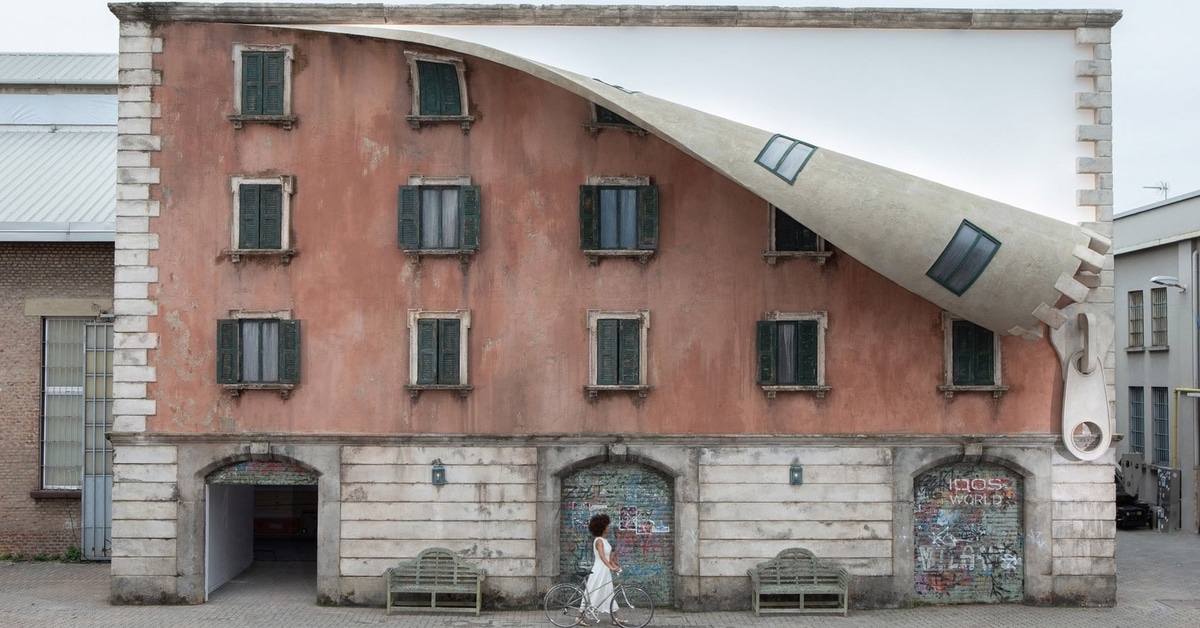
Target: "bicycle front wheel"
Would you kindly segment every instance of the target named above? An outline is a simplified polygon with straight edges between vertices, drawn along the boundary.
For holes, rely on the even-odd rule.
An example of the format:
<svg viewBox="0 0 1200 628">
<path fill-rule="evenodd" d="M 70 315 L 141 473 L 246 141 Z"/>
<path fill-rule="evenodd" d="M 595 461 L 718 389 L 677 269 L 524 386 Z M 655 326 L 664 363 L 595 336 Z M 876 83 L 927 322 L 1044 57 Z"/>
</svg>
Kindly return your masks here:
<svg viewBox="0 0 1200 628">
<path fill-rule="evenodd" d="M 580 587 L 567 583 L 561 583 L 551 588 L 544 597 L 544 607 L 546 615 L 550 622 L 561 628 L 570 628 L 580 623 L 584 604 L 584 592 Z"/>
<path fill-rule="evenodd" d="M 635 587 L 620 587 L 614 594 L 610 608 L 611 617 L 629 628 L 641 628 L 650 622 L 654 613 L 654 608 L 652 598 L 645 590 Z"/>
</svg>

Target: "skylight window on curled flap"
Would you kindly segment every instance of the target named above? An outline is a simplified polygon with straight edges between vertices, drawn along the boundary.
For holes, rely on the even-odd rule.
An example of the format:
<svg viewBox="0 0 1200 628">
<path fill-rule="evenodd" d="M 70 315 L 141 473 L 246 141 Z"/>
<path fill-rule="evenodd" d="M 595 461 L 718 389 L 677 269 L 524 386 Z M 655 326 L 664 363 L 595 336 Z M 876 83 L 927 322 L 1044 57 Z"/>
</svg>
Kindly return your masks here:
<svg viewBox="0 0 1200 628">
<path fill-rule="evenodd" d="M 777 134 L 768 141 L 756 159 L 757 163 L 792 185 L 798 175 L 816 149 L 816 147 L 792 138 Z"/>
<path fill-rule="evenodd" d="M 1000 242 L 990 235 L 968 221 L 963 220 L 957 231 L 938 258 L 925 274 L 955 294 L 961 296 L 980 276 L 1000 247 Z"/>
</svg>

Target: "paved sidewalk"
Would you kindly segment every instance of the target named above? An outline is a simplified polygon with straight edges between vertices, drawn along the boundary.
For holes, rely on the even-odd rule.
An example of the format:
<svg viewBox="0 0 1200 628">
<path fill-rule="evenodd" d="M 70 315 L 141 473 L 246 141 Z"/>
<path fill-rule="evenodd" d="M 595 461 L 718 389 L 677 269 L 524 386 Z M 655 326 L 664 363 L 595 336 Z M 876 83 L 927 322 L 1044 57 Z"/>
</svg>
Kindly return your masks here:
<svg viewBox="0 0 1200 628">
<path fill-rule="evenodd" d="M 0 627 L 99 627 L 152 628 L 182 626 L 257 628 L 354 627 L 384 625 L 399 628 L 449 628 L 551 626 L 540 612 L 486 612 L 481 616 L 410 614 L 386 615 L 381 608 L 315 606 L 315 581 L 308 570 L 296 570 L 293 563 L 256 563 L 251 570 L 215 592 L 208 603 L 196 606 L 110 606 L 108 602 L 108 564 L 0 563 Z M 1200 625 L 1200 535 L 1183 533 L 1165 534 L 1153 531 L 1120 531 L 1117 538 L 1118 604 L 1113 608 L 1046 608 L 1015 605 L 966 605 L 851 612 L 849 617 L 784 615 L 756 618 L 749 612 L 687 613 L 659 610 L 650 626 L 655 628 L 824 627 L 948 628 L 979 627 L 1095 628 L 1112 627 L 1194 628 Z"/>
</svg>

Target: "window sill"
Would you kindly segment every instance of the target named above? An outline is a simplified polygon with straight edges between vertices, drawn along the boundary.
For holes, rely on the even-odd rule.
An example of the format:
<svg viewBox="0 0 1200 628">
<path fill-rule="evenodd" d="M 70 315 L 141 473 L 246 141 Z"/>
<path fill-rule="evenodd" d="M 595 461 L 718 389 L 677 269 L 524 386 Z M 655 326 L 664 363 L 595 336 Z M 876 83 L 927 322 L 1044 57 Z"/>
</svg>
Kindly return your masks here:
<svg viewBox="0 0 1200 628">
<path fill-rule="evenodd" d="M 1129 346 L 1125 348 L 1125 352 L 1141 352 L 1146 350 L 1146 347 L 1143 345 L 1136 346 Z"/>
<path fill-rule="evenodd" d="M 476 251 L 475 249 L 403 249 L 405 254 L 409 256 L 413 264 L 419 264 L 422 257 L 458 257 L 460 263 L 465 270 L 470 264 Z"/>
<path fill-rule="evenodd" d="M 761 254 L 767 263 L 772 266 L 776 265 L 778 260 L 782 258 L 808 258 L 819 265 L 825 265 L 828 258 L 832 256 L 832 251 L 766 251 Z"/>
<path fill-rule="evenodd" d="M 269 124 L 283 127 L 286 130 L 292 130 L 298 121 L 298 117 L 294 115 L 251 115 L 231 114 L 226 116 L 233 124 L 235 129 L 241 129 L 245 123 L 258 123 Z"/>
<path fill-rule="evenodd" d="M 590 265 L 597 266 L 600 262 L 601 258 L 610 257 L 623 257 L 633 259 L 644 265 L 655 255 L 657 251 L 653 249 L 646 250 L 640 249 L 586 249 L 582 251 L 589 260 Z"/>
<path fill-rule="evenodd" d="M 974 386 L 956 385 L 943 385 L 938 387 L 939 391 L 943 392 L 946 398 L 953 398 L 956 393 L 987 392 L 991 392 L 994 398 L 1000 398 L 1003 394 L 1009 390 L 1009 386 L 1003 385 L 978 385 Z"/>
<path fill-rule="evenodd" d="M 1151 351 L 1169 351 L 1169 345 L 1152 345 L 1146 348 L 1146 350 Z"/>
<path fill-rule="evenodd" d="M 223 388 L 227 391 L 234 397 L 238 397 L 243 391 L 252 390 L 277 390 L 283 400 L 289 399 L 296 384 L 268 383 L 237 383 L 235 384 L 222 384 Z"/>
<path fill-rule="evenodd" d="M 257 257 L 278 256 L 283 265 L 289 265 L 293 257 L 298 254 L 297 249 L 227 249 L 222 251 L 222 254 L 229 257 L 231 262 L 236 264 L 241 262 L 243 257 Z"/>
<path fill-rule="evenodd" d="M 411 384 L 404 387 L 409 393 L 412 400 L 416 401 L 421 393 L 427 391 L 437 391 L 441 390 L 450 391 L 456 391 L 459 398 L 466 398 L 474 386 L 468 385 L 454 385 L 432 384 Z"/>
<path fill-rule="evenodd" d="M 431 125 L 451 123 L 457 123 L 461 125 L 464 136 L 469 133 L 471 123 L 475 121 L 474 116 L 443 116 L 421 115 L 410 115 L 405 117 L 413 130 L 419 130 L 423 124 L 427 125 Z"/>
<path fill-rule="evenodd" d="M 587 385 L 583 387 L 589 399 L 596 399 L 600 393 L 625 393 L 636 392 L 639 398 L 646 398 L 649 392 L 654 388 L 648 385 Z"/>
<path fill-rule="evenodd" d="M 591 121 L 583 122 L 583 127 L 587 129 L 592 135 L 596 135 L 603 130 L 617 130 L 632 133 L 642 137 L 647 136 L 647 131 L 634 125 L 630 125 L 614 123 L 606 123 Z"/>
<path fill-rule="evenodd" d="M 81 499 L 81 490 L 77 489 L 41 489 L 30 491 L 29 495 L 31 499 L 38 500 L 77 500 Z"/>
<path fill-rule="evenodd" d="M 800 385 L 766 385 L 760 386 L 768 399 L 775 399 L 778 392 L 803 392 L 814 393 L 818 399 L 823 398 L 833 388 L 823 385 L 814 386 Z"/>
</svg>

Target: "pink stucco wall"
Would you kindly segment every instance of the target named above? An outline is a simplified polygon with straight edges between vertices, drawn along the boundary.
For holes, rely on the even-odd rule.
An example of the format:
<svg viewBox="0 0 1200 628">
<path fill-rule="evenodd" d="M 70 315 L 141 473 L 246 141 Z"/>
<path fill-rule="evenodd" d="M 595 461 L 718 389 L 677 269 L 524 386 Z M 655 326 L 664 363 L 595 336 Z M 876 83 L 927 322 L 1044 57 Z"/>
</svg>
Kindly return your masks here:
<svg viewBox="0 0 1200 628">
<path fill-rule="evenodd" d="M 149 388 L 159 410 L 147 426 L 151 432 L 228 433 L 259 432 L 378 434 L 456 433 L 501 434 L 646 433 L 653 434 L 869 434 L 873 433 L 984 434 L 1053 432 L 1059 409 L 1054 400 L 1061 381 L 1051 345 L 1006 338 L 1002 347 L 1006 395 L 941 394 L 943 358 L 940 310 L 837 251 L 825 267 L 803 259 L 766 265 L 766 203 L 657 138 L 608 130 L 594 137 L 581 124 L 589 115 L 588 101 L 522 73 L 475 58 L 466 58 L 473 127 L 465 136 L 457 125 L 409 128 L 410 90 L 403 44 L 363 38 L 250 27 L 172 23 L 158 28 L 165 50 L 154 58 L 164 82 L 153 93 L 164 114 L 152 130 L 162 135 L 162 151 L 153 157 L 163 179 L 151 194 L 162 203 L 161 216 L 150 221 L 160 246 L 151 256 L 160 278 L 150 294 L 159 307 L 149 326 L 162 340 L 151 356 L 159 377 Z M 303 324 L 302 382 L 286 402 L 273 392 L 251 390 L 234 399 L 215 382 L 215 322 L 233 310 L 290 310 Z M 425 258 L 416 266 L 397 246 L 397 188 L 412 175 L 467 175 L 482 188 L 482 246 L 464 272 L 457 258 Z M 578 247 L 578 186 L 594 175 L 648 175 L 661 189 L 660 251 L 647 265 L 616 258 L 591 266 Z M 826 381 L 834 389 L 825 397 L 783 393 L 769 401 L 755 383 L 754 327 L 767 311 L 828 310 Z M 229 246 L 231 215 L 230 175 L 295 175 L 291 235 L 299 254 L 287 267 L 270 258 L 234 263 L 218 253 Z M 587 309 L 650 310 L 648 398 L 612 393 L 590 402 L 582 389 L 588 378 Z M 447 391 L 424 392 L 415 403 L 408 395 L 408 309 L 471 309 L 469 372 L 474 389 L 464 400 Z M 294 130 L 252 123 L 237 131 L 225 116 L 233 111 L 233 43 L 295 44 L 293 110 L 300 120 Z"/>
</svg>

